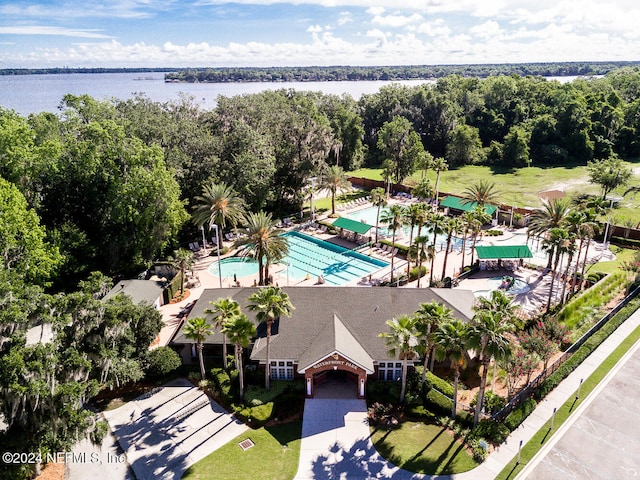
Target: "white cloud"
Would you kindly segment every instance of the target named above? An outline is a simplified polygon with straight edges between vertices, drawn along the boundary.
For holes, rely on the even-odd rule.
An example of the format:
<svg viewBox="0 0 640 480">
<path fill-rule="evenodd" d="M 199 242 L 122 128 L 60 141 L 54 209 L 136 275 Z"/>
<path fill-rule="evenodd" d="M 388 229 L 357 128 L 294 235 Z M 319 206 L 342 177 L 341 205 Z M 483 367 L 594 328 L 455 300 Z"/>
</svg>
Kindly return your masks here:
<svg viewBox="0 0 640 480">
<path fill-rule="evenodd" d="M 319 25 L 315 25 L 313 26 L 309 26 L 306 30 L 307 32 L 312 33 L 319 33 L 323 31 L 323 28 Z"/>
<path fill-rule="evenodd" d="M 420 22 L 424 18 L 419 14 L 415 13 L 409 16 L 407 16 L 394 14 L 385 16 L 377 15 L 370 21 L 374 24 L 378 24 L 384 26 L 393 27 L 397 28 Z"/>
<path fill-rule="evenodd" d="M 377 15 L 381 15 L 386 11 L 384 7 L 378 6 L 374 6 L 376 7 L 371 7 L 366 10 L 366 13 L 372 15 L 376 16 Z"/>
<path fill-rule="evenodd" d="M 497 36 L 501 33 L 500 25 L 496 21 L 491 20 L 479 25 L 476 25 L 470 28 L 469 32 L 479 37 L 485 38 L 489 38 Z"/>
<path fill-rule="evenodd" d="M 113 37 L 98 32 L 100 30 L 88 29 L 73 29 L 51 26 L 40 26 L 35 25 L 31 26 L 20 26 L 0 27 L 0 34 L 15 35 L 40 35 L 59 36 L 83 38 L 105 39 Z"/>
<path fill-rule="evenodd" d="M 438 19 L 431 22 L 426 22 L 419 25 L 417 31 L 431 37 L 437 37 L 435 36 L 445 37 L 451 35 L 451 30 L 445 23 L 443 19 Z"/>
<path fill-rule="evenodd" d="M 338 24 L 340 26 L 346 25 L 344 24 L 350 23 L 354 21 L 353 15 L 351 12 L 347 11 L 344 11 L 339 13 Z"/>
</svg>

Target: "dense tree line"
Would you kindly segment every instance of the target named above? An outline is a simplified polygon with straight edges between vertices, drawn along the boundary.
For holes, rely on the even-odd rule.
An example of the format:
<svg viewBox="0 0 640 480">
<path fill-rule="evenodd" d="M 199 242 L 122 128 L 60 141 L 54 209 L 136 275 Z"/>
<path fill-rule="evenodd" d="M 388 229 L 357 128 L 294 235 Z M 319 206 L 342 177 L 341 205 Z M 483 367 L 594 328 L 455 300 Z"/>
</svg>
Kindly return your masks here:
<svg viewBox="0 0 640 480">
<path fill-rule="evenodd" d="M 190 218 L 196 199 L 211 182 L 228 184 L 245 202 L 249 211 L 265 210 L 277 216 L 298 211 L 309 194 L 310 178 L 319 177 L 321 183 L 333 165 L 348 171 L 363 165 L 383 166 L 390 180 L 401 181 L 419 169 L 441 170 L 434 159 L 453 168 L 470 164 L 487 164 L 503 170 L 536 165 L 585 165 L 590 162 L 640 157 L 640 67 L 616 70 L 598 79 L 579 79 L 566 84 L 529 76 L 494 76 L 484 79 L 452 75 L 433 83 L 414 86 L 390 85 L 357 101 L 350 97 L 283 89 L 233 97 L 219 97 L 213 110 L 203 110 L 189 96 L 165 103 L 153 102 L 142 95 L 128 100 L 98 101 L 87 96 L 66 95 L 59 115 L 43 113 L 23 118 L 11 111 L 0 111 L 0 175 L 18 188 L 46 230 L 46 237 L 63 258 L 55 277 L 61 283 L 74 284 L 96 269 L 112 275 L 142 271 L 150 261 L 175 249 L 181 237 L 196 234 Z"/>
<path fill-rule="evenodd" d="M 351 81 L 376 80 L 389 81 L 431 79 L 444 77 L 450 75 L 459 75 L 467 77 L 485 77 L 502 75 L 541 76 L 586 76 L 603 75 L 613 70 L 626 66 L 637 66 L 639 62 L 562 62 L 556 63 L 488 64 L 452 65 L 367 66 L 323 66 L 301 67 L 248 67 L 192 69 L 183 69 L 165 74 L 165 82 L 203 82 L 216 83 L 239 82 L 293 82 L 324 81 Z"/>
</svg>

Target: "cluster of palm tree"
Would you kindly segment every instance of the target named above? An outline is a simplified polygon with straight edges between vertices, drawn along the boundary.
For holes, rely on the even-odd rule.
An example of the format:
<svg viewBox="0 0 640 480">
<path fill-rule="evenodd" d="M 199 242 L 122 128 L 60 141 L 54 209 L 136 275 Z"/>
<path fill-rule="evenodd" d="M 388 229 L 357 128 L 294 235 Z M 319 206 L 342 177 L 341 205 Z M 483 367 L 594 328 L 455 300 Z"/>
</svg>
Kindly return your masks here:
<svg viewBox="0 0 640 480">
<path fill-rule="evenodd" d="M 404 315 L 386 322 L 389 330 L 378 335 L 386 340 L 390 357 L 402 359 L 402 371 L 400 401 L 404 401 L 406 393 L 406 378 L 408 362 L 421 354 L 423 361 L 423 370 L 420 388 L 424 388 L 427 369 L 433 371 L 434 359 L 441 361 L 448 357 L 454 376 L 454 392 L 451 416 L 455 419 L 457 408 L 457 396 L 460 373 L 467 365 L 469 350 L 474 350 L 481 365 L 480 384 L 474 418 L 474 425 L 478 422 L 483 407 L 489 365 L 491 360 L 502 361 L 509 357 L 512 350 L 512 338 L 511 333 L 521 326 L 517 316 L 517 308 L 506 294 L 499 290 L 494 290 L 489 298 L 481 298 L 474 307 L 475 314 L 471 322 L 467 323 L 455 318 L 451 309 L 436 302 L 423 303 L 413 315 Z"/>
<path fill-rule="evenodd" d="M 574 279 L 570 284 L 569 296 L 573 294 L 575 289 L 578 285 L 578 270 L 580 269 L 579 279 L 583 280 L 588 260 L 588 252 L 591 241 L 598 231 L 599 225 L 596 221 L 597 217 L 601 212 L 599 205 L 573 204 L 570 199 L 564 197 L 546 202 L 531 215 L 528 231 L 528 235 L 537 238 L 542 242 L 542 247 L 548 256 L 547 268 L 552 271 L 551 283 L 547 303 L 547 310 L 551 307 L 555 281 L 564 278 L 559 304 L 563 304 L 567 298 L 567 286 L 570 276 Z M 564 262 L 564 272 L 560 270 Z M 573 275 L 570 274 L 573 266 Z"/>
<path fill-rule="evenodd" d="M 219 236 L 228 227 L 239 229 L 241 234 L 236 242 L 236 246 L 244 246 L 243 255 L 254 259 L 258 262 L 259 270 L 259 285 L 264 285 L 269 276 L 269 266 L 282 260 L 288 253 L 288 243 L 286 237 L 280 236 L 281 232 L 271 214 L 260 211 L 256 213 L 247 212 L 245 203 L 232 188 L 223 183 L 212 183 L 203 189 L 202 195 L 196 197 L 196 205 L 194 206 L 193 221 L 199 228 L 207 224 L 211 230 L 215 224 Z"/>
<path fill-rule="evenodd" d="M 443 265 L 441 279 L 446 276 L 446 270 L 454 236 L 463 236 L 461 271 L 465 266 L 465 253 L 467 237 L 471 236 L 473 242 L 471 263 L 473 263 L 474 250 L 482 226 L 491 220 L 491 216 L 485 212 L 484 205 L 497 201 L 494 184 L 482 181 L 470 187 L 464 193 L 463 202 L 476 204 L 475 208 L 459 217 L 450 217 L 443 215 L 424 202 L 411 204 L 407 206 L 396 204 L 392 205 L 381 212 L 381 208 L 387 205 L 387 196 L 382 188 L 372 189 L 372 204 L 378 208 L 376 219 L 376 243 L 378 239 L 378 229 L 380 223 L 385 224 L 391 233 L 391 242 L 395 245 L 397 234 L 399 230 L 406 226 L 410 228 L 409 233 L 409 247 L 407 257 L 407 277 L 414 262 L 421 274 L 423 262 L 427 260 L 431 262 L 429 283 L 434 284 L 434 267 L 437 235 L 446 235 Z M 417 187 L 422 193 L 418 194 L 414 188 L 414 193 L 428 199 L 435 191 L 425 184 Z M 391 284 L 394 280 L 394 260 L 392 256 L 391 263 Z M 428 233 L 422 236 L 423 227 Z M 420 274 L 417 281 L 420 288 Z M 414 230 L 417 226 L 416 234 L 414 238 Z"/>
<path fill-rule="evenodd" d="M 196 342 L 200 368 L 201 378 L 206 379 L 203 351 L 204 342 L 217 328 L 223 336 L 223 368 L 228 369 L 226 354 L 227 350 L 227 338 L 234 346 L 234 354 L 235 366 L 238 371 L 239 387 L 239 394 L 241 401 L 244 397 L 244 383 L 243 350 L 250 344 L 251 340 L 256 334 L 256 326 L 241 310 L 239 303 L 229 298 L 221 298 L 215 301 L 209 302 L 212 307 L 205 309 L 205 313 L 213 319 L 209 324 L 209 318 L 199 317 L 191 318 L 185 325 L 183 331 L 185 337 Z M 294 308 L 287 294 L 277 287 L 271 286 L 259 289 L 248 298 L 247 308 L 252 311 L 257 311 L 256 320 L 260 323 L 264 323 L 266 328 L 266 355 L 265 388 L 270 389 L 270 365 L 269 348 L 272 326 L 282 315 L 289 316 Z"/>
</svg>

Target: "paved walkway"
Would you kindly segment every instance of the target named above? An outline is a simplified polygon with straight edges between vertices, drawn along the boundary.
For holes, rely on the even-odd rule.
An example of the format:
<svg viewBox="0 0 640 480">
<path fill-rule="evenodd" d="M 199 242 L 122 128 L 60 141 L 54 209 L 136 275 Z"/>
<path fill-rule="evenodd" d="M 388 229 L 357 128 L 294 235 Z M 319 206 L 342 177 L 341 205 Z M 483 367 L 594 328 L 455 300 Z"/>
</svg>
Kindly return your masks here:
<svg viewBox="0 0 640 480">
<path fill-rule="evenodd" d="M 178 379 L 156 390 L 150 392 L 114 410 L 103 413 L 107 420 L 138 480 L 165 479 L 180 479 L 187 468 L 211 453 L 248 429 L 245 425 L 236 419 L 189 382 L 183 379 Z"/>
<path fill-rule="evenodd" d="M 366 404 L 364 400 L 344 398 L 354 394 L 339 390 L 337 395 L 329 395 L 316 389 L 316 398 L 305 400 L 300 458 L 296 480 L 323 479 L 424 479 L 493 480 L 517 454 L 520 443 L 526 444 L 539 429 L 548 425 L 554 410 L 576 395 L 581 379 L 587 379 L 636 327 L 640 326 L 640 309 L 622 325 L 540 404 L 521 426 L 477 468 L 461 474 L 446 476 L 427 476 L 404 471 L 387 462 L 377 452 L 371 443 L 366 415 Z M 535 459 L 519 474 L 518 479 L 577 478 L 632 478 L 640 469 L 640 437 L 636 427 L 640 422 L 636 398 L 640 382 L 636 376 L 640 363 L 640 341 L 598 387 L 587 398 Z M 549 459 L 540 467 L 533 469 L 574 422 L 578 430 L 564 440 L 564 459 Z M 549 461 L 556 469 L 558 461 L 567 468 L 566 458 L 573 453 L 584 461 L 583 470 L 564 471 L 559 474 L 549 471 Z M 587 436 L 581 431 L 587 427 L 594 429 L 594 417 L 617 418 L 615 434 L 605 422 Z M 616 391 L 601 392 L 609 382 L 624 393 L 624 403 Z M 594 400 L 595 413 L 588 413 L 583 419 L 584 411 Z M 598 466 L 605 476 L 591 475 Z M 587 459 L 591 457 L 593 468 L 587 473 Z M 610 412 L 622 412 L 621 416 L 609 415 Z M 552 451 L 551 456 L 558 455 Z"/>
</svg>

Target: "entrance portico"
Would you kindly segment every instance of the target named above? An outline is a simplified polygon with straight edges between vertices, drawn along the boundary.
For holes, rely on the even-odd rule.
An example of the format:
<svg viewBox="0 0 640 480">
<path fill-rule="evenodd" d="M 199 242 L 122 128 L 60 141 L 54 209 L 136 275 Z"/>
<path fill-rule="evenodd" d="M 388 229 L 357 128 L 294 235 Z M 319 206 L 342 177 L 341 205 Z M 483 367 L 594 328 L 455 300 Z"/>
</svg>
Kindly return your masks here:
<svg viewBox="0 0 640 480">
<path fill-rule="evenodd" d="M 346 372 L 348 379 L 352 381 L 356 390 L 357 398 L 364 398 L 366 391 L 366 383 L 367 375 L 374 372 L 369 372 L 361 366 L 346 358 L 338 352 L 333 352 L 332 354 L 322 359 L 313 365 L 304 370 L 305 378 L 305 393 L 307 398 L 312 398 L 314 395 L 314 387 L 324 382 L 330 372 L 339 371 Z"/>
<path fill-rule="evenodd" d="M 301 359 L 299 365 L 298 373 L 305 375 L 305 396 L 311 399 L 314 395 L 314 387 L 324 382 L 329 372 L 338 371 L 346 372 L 347 378 L 353 381 L 356 392 L 358 398 L 365 398 L 366 388 L 367 375 L 374 374 L 374 361 L 341 320 L 335 314 L 333 320 L 316 338 L 314 344 L 316 348 L 308 349 Z"/>
</svg>

